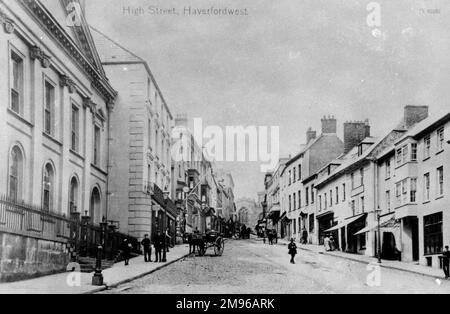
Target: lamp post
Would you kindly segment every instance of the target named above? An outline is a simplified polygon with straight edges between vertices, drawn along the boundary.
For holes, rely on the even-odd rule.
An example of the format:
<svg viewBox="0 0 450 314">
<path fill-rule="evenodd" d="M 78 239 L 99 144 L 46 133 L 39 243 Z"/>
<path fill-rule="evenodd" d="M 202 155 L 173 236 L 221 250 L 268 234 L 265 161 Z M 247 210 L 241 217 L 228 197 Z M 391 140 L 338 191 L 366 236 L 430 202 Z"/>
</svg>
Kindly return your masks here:
<svg viewBox="0 0 450 314">
<path fill-rule="evenodd" d="M 103 284 L 102 264 L 102 254 L 103 248 L 100 244 L 97 248 L 97 252 L 96 265 L 95 271 L 92 278 L 92 285 L 95 286 L 102 286 Z"/>
<path fill-rule="evenodd" d="M 376 210 L 377 218 L 377 251 L 378 263 L 380 264 L 382 263 L 381 258 L 381 227 L 380 223 L 381 215 L 381 211 L 379 207 L 378 208 L 377 212 Z"/>
<path fill-rule="evenodd" d="M 163 237 L 164 241 L 163 246 L 163 251 L 162 262 L 167 262 L 167 258 L 166 254 L 167 250 L 167 239 L 166 235 L 167 221 L 167 211 L 166 207 L 164 207 L 162 223 L 163 229 Z M 169 192 L 164 192 L 164 197 L 165 203 L 169 197 Z"/>
</svg>

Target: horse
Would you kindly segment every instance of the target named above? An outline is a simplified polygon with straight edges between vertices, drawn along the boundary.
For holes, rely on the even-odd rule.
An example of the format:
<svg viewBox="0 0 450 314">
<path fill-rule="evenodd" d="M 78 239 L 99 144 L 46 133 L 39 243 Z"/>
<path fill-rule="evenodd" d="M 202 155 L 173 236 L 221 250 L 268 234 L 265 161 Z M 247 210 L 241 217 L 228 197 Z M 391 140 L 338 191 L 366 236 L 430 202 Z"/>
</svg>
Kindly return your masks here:
<svg viewBox="0 0 450 314">
<path fill-rule="evenodd" d="M 189 254 L 195 253 L 196 252 L 196 248 L 198 248 L 199 253 L 200 252 L 205 249 L 205 245 L 203 237 L 199 234 L 193 234 L 191 233 L 187 235 L 187 236 L 189 247 Z"/>
</svg>

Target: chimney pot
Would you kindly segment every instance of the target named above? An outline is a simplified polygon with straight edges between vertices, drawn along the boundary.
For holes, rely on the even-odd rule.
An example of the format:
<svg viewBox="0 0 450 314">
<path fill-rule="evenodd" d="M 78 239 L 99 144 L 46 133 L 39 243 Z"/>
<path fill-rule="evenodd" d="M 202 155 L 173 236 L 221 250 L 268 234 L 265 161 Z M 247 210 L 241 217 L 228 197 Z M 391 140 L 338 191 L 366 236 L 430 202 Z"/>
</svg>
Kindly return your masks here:
<svg viewBox="0 0 450 314">
<path fill-rule="evenodd" d="M 322 134 L 336 134 L 337 132 L 337 122 L 333 115 L 328 115 L 328 117 L 324 117 L 321 122 L 322 122 Z"/>
<path fill-rule="evenodd" d="M 344 123 L 344 152 L 345 154 L 352 150 L 356 146 L 362 142 L 366 137 L 370 137 L 371 129 L 368 118 L 364 122 L 358 121 L 348 122 Z"/>
<path fill-rule="evenodd" d="M 310 126 L 307 131 L 306 137 L 307 143 L 307 145 L 310 141 L 315 139 L 317 135 L 317 132 L 312 130 L 312 129 Z"/>
</svg>

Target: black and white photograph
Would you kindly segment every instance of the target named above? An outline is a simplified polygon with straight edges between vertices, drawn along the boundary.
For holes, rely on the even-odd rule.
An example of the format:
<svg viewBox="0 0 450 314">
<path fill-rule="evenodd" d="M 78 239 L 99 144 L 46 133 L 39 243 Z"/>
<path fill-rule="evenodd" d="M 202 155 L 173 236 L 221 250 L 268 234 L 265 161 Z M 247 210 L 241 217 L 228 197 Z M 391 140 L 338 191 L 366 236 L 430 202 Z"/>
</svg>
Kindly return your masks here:
<svg viewBox="0 0 450 314">
<path fill-rule="evenodd" d="M 29 294 L 173 295 L 166 308 L 173 310 L 280 310 L 278 295 L 341 294 L 450 294 L 450 2 L 443 0 L 0 0 L 0 294 Z"/>
</svg>

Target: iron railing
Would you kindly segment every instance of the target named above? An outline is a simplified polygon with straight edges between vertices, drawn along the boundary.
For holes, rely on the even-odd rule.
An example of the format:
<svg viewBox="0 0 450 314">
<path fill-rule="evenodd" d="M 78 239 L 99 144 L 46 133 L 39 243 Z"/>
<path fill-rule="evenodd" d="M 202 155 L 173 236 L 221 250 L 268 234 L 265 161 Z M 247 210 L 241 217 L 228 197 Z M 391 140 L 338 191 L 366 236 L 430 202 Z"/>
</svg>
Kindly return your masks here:
<svg viewBox="0 0 450 314">
<path fill-rule="evenodd" d="M 41 208 L 13 200 L 5 196 L 0 196 L 0 232 L 7 232 L 40 239 L 63 243 L 66 243 L 73 259 L 75 259 L 79 256 L 84 257 L 96 257 L 98 245 L 102 245 L 104 250 L 105 258 L 112 260 L 116 259 L 120 259 L 120 252 L 122 243 L 125 238 L 132 244 L 133 248 L 132 252 L 136 254 L 140 254 L 140 246 L 137 239 L 128 235 L 118 232 L 116 226 L 105 223 L 98 225 L 94 225 L 88 216 L 80 217 L 80 213 L 76 212 L 72 213 L 70 217 L 42 210 Z"/>
</svg>

